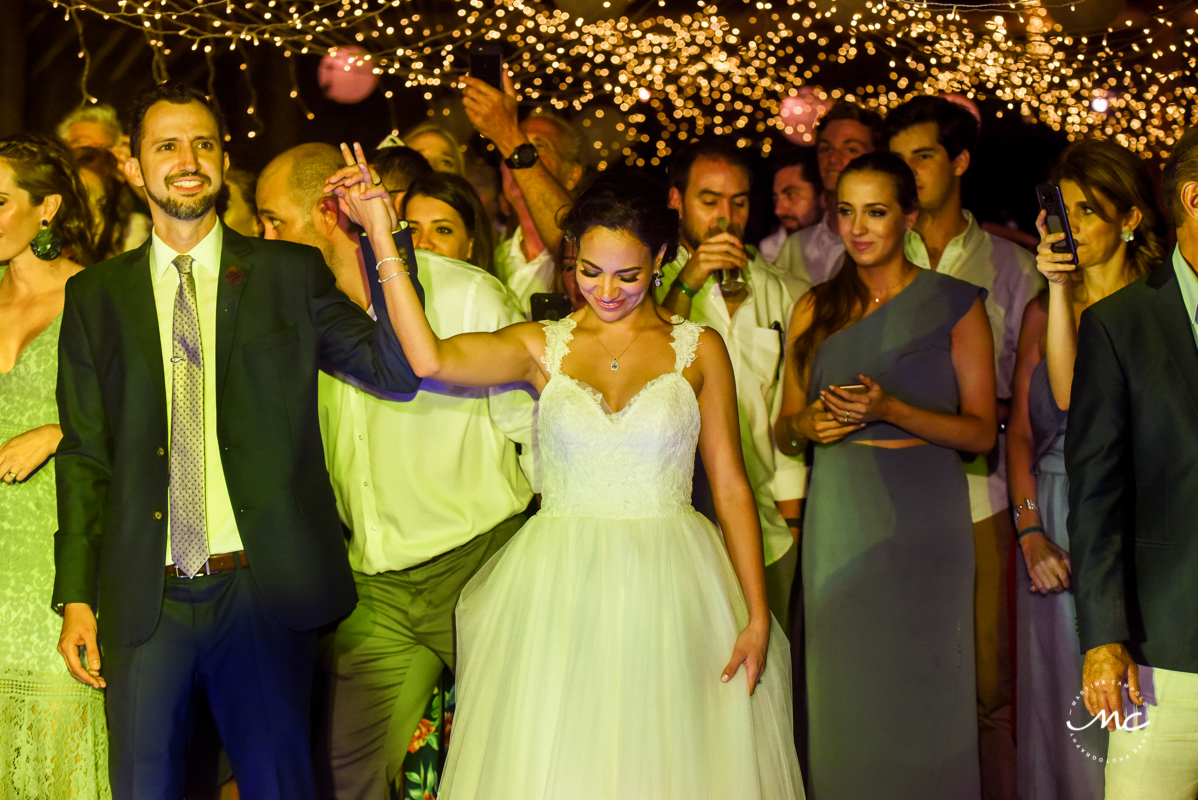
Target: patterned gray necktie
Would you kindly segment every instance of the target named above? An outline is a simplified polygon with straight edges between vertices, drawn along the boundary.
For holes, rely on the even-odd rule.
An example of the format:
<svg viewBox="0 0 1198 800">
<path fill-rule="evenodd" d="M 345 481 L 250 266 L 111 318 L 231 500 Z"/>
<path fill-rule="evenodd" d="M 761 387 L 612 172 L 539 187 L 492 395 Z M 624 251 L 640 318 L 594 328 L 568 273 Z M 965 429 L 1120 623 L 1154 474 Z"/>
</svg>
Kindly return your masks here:
<svg viewBox="0 0 1198 800">
<path fill-rule="evenodd" d="M 174 302 L 172 366 L 173 386 L 170 455 L 170 536 L 172 560 L 176 566 L 190 577 L 194 577 L 208 558 L 206 519 L 204 412 L 204 370 L 195 282 L 192 272 L 193 257 L 179 254 L 172 263 L 180 275 L 180 285 Z"/>
</svg>

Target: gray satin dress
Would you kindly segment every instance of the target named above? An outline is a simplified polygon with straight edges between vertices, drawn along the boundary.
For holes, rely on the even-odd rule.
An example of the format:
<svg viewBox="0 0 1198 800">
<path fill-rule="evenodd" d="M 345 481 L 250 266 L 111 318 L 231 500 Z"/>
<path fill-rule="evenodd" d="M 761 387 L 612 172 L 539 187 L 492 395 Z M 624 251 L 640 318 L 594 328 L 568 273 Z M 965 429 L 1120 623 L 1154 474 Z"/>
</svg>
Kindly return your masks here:
<svg viewBox="0 0 1198 800">
<path fill-rule="evenodd" d="M 1104 795 L 1104 772 L 1108 733 L 1096 723 L 1078 733 L 1068 729 L 1067 721 L 1080 728 L 1091 719 L 1080 698 L 1083 655 L 1080 650 L 1073 591 L 1046 595 L 1030 592 L 1031 581 L 1021 550 L 1016 557 L 1018 574 L 1016 581 L 1017 718 L 1017 769 L 1020 800 L 1101 800 Z M 1066 521 L 1068 510 L 1068 486 L 1063 453 L 1067 414 L 1058 407 L 1051 391 L 1046 360 L 1036 366 L 1030 379 L 1028 405 L 1035 449 L 1036 499 L 1047 538 L 1068 553 L 1069 541 Z"/>
<path fill-rule="evenodd" d="M 807 685 L 809 708 L 809 799 L 814 800 L 975 800 L 980 796 L 973 631 L 974 546 L 967 485 L 960 456 L 953 450 L 929 444 L 893 450 L 853 443 L 862 440 L 918 438 L 908 432 L 879 421 L 835 444 L 816 446 L 802 549 L 802 572 L 805 602 Z M 827 338 L 815 355 L 809 389 L 812 401 L 827 385 L 859 383 L 858 372 L 873 378 L 887 392 L 909 404 L 942 413 L 959 413 L 958 385 L 951 359 L 951 331 L 985 290 L 951 277 L 925 270 L 879 310 Z"/>
</svg>

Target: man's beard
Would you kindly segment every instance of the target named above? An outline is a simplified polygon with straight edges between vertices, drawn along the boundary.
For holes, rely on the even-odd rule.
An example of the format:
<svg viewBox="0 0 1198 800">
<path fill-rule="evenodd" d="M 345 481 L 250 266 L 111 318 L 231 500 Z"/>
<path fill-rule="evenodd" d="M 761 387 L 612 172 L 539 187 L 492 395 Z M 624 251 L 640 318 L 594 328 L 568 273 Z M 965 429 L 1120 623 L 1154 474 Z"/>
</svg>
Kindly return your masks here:
<svg viewBox="0 0 1198 800">
<path fill-rule="evenodd" d="M 685 245 L 692 251 L 696 250 L 706 239 L 721 232 L 714 224 L 709 230 L 700 230 L 692 219 L 684 216 L 681 221 L 681 237 Z M 743 230 L 739 224 L 730 221 L 725 232 L 730 233 L 739 239 L 743 240 L 744 236 Z"/>
<path fill-rule="evenodd" d="M 145 186 L 147 196 L 168 215 L 176 219 L 188 221 L 197 219 L 205 214 L 214 206 L 219 189 L 214 189 L 205 194 L 186 200 L 178 200 L 167 195 L 159 197 L 153 193 L 148 182 Z M 193 177 L 207 182 L 211 185 L 211 180 L 205 175 L 201 173 L 181 173 L 168 176 L 164 182 L 169 186 L 171 181 L 184 176 Z"/>
</svg>

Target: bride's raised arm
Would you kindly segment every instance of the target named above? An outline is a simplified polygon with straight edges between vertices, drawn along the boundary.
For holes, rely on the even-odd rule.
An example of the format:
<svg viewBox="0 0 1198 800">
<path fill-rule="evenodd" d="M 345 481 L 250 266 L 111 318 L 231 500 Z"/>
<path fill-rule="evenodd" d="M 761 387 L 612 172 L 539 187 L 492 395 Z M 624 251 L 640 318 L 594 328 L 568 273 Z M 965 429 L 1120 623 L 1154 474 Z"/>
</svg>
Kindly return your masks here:
<svg viewBox="0 0 1198 800">
<path fill-rule="evenodd" d="M 379 266 L 378 275 L 383 287 L 388 316 L 411 366 L 417 375 L 459 385 L 490 386 L 522 381 L 530 383 L 539 390 L 544 386 L 546 377 L 541 364 L 544 348 L 544 333 L 540 323 L 517 323 L 492 333 L 467 333 L 444 339 L 439 338 L 429 324 L 391 234 L 396 222 L 386 191 L 371 173 L 360 145 L 355 143 L 352 154 L 346 144 L 340 145 L 348 167 L 329 178 L 326 191 L 337 195 L 353 220 L 359 222 L 366 231 Z"/>
</svg>

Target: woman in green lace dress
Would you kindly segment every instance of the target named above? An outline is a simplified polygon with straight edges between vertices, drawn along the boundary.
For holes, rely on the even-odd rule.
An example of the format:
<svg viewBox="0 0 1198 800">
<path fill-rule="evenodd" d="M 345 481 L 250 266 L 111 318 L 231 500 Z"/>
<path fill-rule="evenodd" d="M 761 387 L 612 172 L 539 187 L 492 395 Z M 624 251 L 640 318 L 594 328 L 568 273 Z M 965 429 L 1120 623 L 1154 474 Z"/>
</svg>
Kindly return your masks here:
<svg viewBox="0 0 1198 800">
<path fill-rule="evenodd" d="M 0 798 L 28 800 L 47 798 L 110 798 L 103 693 L 71 679 L 55 649 L 62 621 L 49 607 L 54 575 L 54 534 L 57 527 L 55 474 L 52 456 L 60 438 L 55 398 L 58 335 L 66 280 L 91 261 L 91 228 L 85 190 L 68 152 L 54 140 L 33 134 L 0 138 L 0 479 L 0 697 Z"/>
</svg>

